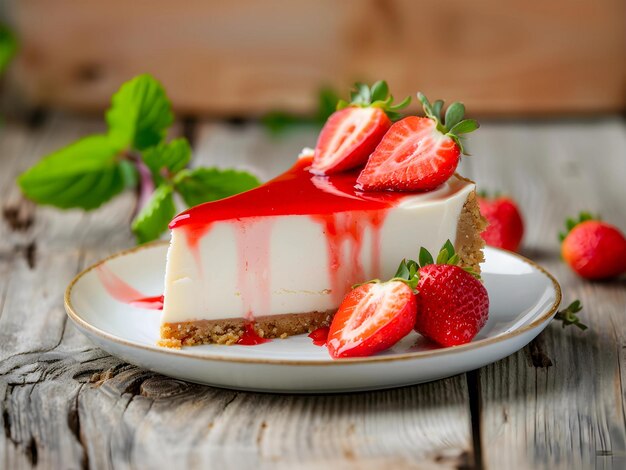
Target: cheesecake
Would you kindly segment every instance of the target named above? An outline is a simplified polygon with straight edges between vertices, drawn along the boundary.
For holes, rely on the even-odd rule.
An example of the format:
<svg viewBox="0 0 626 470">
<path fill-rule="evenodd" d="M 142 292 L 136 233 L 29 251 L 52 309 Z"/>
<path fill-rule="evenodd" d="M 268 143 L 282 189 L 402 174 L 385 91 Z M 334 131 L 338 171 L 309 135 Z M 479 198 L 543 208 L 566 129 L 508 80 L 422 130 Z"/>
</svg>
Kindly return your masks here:
<svg viewBox="0 0 626 470">
<path fill-rule="evenodd" d="M 328 325 L 342 300 L 353 284 L 376 278 L 387 279 L 393 276 L 400 260 L 414 256 L 420 246 L 436 253 L 448 239 L 454 244 L 461 265 L 478 272 L 483 258 L 481 233 L 485 224 L 479 211 L 473 182 L 456 174 L 430 192 L 364 192 L 357 183 L 358 171 L 347 171 L 330 175 L 320 175 L 310 171 L 313 159 L 311 152 L 303 152 L 291 169 L 263 185 L 239 195 L 193 207 L 175 217 L 170 225 L 171 237 L 167 258 L 160 345 L 173 347 L 211 343 L 235 344 L 250 330 L 262 338 L 280 338 L 309 332 Z"/>
</svg>

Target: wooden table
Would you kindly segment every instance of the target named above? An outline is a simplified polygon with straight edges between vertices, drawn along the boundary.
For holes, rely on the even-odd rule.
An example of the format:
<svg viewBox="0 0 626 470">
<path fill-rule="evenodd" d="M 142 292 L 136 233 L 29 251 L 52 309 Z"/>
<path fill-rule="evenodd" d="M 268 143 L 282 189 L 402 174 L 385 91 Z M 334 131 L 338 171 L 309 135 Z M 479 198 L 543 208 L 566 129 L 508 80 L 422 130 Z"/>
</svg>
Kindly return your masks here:
<svg viewBox="0 0 626 470">
<path fill-rule="evenodd" d="M 0 443 L 0 468 L 12 469 L 37 467 L 59 469 L 88 468 L 391 468 L 626 468 L 626 433 L 623 383 L 626 379 L 626 282 L 588 283 L 576 278 L 559 259 L 557 235 L 565 217 L 582 209 L 598 211 L 626 230 L 626 127 L 620 118 L 563 122 L 485 124 L 472 140 L 473 157 L 464 159 L 462 172 L 487 189 L 503 189 L 516 196 L 525 212 L 527 229 L 524 253 L 554 273 L 562 283 L 565 303 L 580 297 L 585 307 L 582 317 L 591 328 L 585 332 L 553 324 L 524 350 L 485 368 L 428 384 L 380 392 L 322 396 L 295 396 L 237 392 L 189 384 L 128 365 L 96 348 L 67 321 L 61 297 L 68 282 L 79 270 L 105 256 L 134 244 L 127 228 L 134 199 L 130 193 L 94 213 L 37 208 L 22 200 L 13 182 L 16 175 L 43 155 L 86 133 L 102 130 L 102 122 L 52 115 L 33 126 L 5 123 L 0 130 L 0 189 L 4 218 L 0 226 L 0 397 L 4 433 Z M 187 122 L 177 128 L 194 139 L 196 163 L 244 166 L 257 169 L 265 179 L 288 167 L 302 146 L 314 144 L 314 131 L 302 127 L 276 140 L 255 124 Z"/>
</svg>

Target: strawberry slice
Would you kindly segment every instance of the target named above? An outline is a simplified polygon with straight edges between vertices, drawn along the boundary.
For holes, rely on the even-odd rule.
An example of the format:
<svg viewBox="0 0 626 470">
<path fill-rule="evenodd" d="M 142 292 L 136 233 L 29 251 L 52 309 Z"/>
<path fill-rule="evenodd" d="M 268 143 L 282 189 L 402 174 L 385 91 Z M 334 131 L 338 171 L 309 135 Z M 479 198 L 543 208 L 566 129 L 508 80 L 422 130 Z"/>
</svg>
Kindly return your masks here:
<svg viewBox="0 0 626 470">
<path fill-rule="evenodd" d="M 339 172 L 363 165 L 391 126 L 392 120 L 399 117 L 397 111 L 410 103 L 409 97 L 397 105 L 393 105 L 393 96 L 389 94 L 387 83 L 383 81 L 378 81 L 371 88 L 364 84 L 357 83 L 354 90 L 351 94 L 351 102 L 339 101 L 336 112 L 331 115 L 324 126 L 318 138 L 311 170 L 314 174 L 330 174 Z"/>
<path fill-rule="evenodd" d="M 413 288 L 403 281 L 399 280 L 392 280 L 384 283 L 376 282 L 359 285 L 347 294 L 337 312 L 330 327 L 327 343 L 330 354 L 333 358 L 368 356 L 391 347 L 410 332 L 416 321 L 416 298 Z"/>
<path fill-rule="evenodd" d="M 368 160 L 357 181 L 358 185 L 365 191 L 380 191 L 384 190 L 403 191 L 423 191 L 432 190 L 446 181 L 453 175 L 457 167 L 461 153 L 465 153 L 459 135 L 475 131 L 480 125 L 473 119 L 463 120 L 465 109 L 463 104 L 456 102 L 449 106 L 445 114 L 445 123 L 441 116 L 443 101 L 438 100 L 432 106 L 423 94 L 418 93 L 418 97 L 423 105 L 426 117 L 409 116 L 392 125 Z"/>
</svg>

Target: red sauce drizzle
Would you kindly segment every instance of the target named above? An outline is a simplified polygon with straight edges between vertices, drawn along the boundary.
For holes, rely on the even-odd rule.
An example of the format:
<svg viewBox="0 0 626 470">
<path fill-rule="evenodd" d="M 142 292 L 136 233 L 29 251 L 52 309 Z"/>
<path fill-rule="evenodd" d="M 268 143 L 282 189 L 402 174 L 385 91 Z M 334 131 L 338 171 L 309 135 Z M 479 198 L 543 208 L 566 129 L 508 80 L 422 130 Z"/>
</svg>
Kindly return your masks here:
<svg viewBox="0 0 626 470">
<path fill-rule="evenodd" d="M 254 321 L 254 315 L 270 315 L 270 274 L 269 267 L 270 263 L 269 252 L 272 219 L 265 219 L 249 218 L 237 221 L 234 225 L 235 235 L 237 244 L 238 262 L 237 288 L 241 294 L 247 321 Z"/>
<path fill-rule="evenodd" d="M 312 339 L 314 345 L 318 346 L 322 346 L 326 345 L 327 340 L 329 333 L 329 327 L 320 327 L 309 334 L 308 337 Z"/>
<path fill-rule="evenodd" d="M 132 306 L 139 308 L 157 310 L 162 310 L 164 303 L 164 295 L 159 296 L 147 297 L 134 300 L 129 303 Z"/>
<path fill-rule="evenodd" d="M 261 186 L 241 194 L 220 200 L 199 205 L 189 209 L 176 216 L 168 226 L 172 229 L 185 227 L 190 241 L 198 240 L 212 222 L 250 217 L 289 215 L 319 215 L 350 211 L 380 211 L 392 207 L 409 194 L 400 192 L 364 192 L 355 188 L 358 172 L 345 172 L 329 176 L 312 175 L 308 170 L 312 158 L 302 158 L 289 170 L 276 178 Z"/>
<path fill-rule="evenodd" d="M 333 296 L 338 303 L 353 282 L 367 278 L 374 278 L 380 276 L 380 230 L 387 211 L 405 197 L 407 193 L 395 192 L 366 193 L 355 188 L 358 172 L 346 172 L 329 176 L 312 175 L 308 170 L 311 164 L 311 158 L 301 158 L 291 169 L 260 187 L 232 197 L 195 206 L 175 217 L 169 225 L 171 229 L 184 229 L 188 243 L 200 268 L 198 245 L 200 239 L 216 221 L 237 220 L 234 226 L 239 256 L 238 288 L 242 295 L 247 320 L 253 320 L 252 314 L 270 313 L 269 247 L 271 231 L 260 216 L 307 215 L 321 224 L 326 235 L 328 252 L 329 279 Z M 364 231 L 369 228 L 371 232 L 371 245 L 370 252 L 372 269 L 370 273 L 364 273 L 361 258 Z"/>
<path fill-rule="evenodd" d="M 256 345 L 265 343 L 271 341 L 270 339 L 260 337 L 255 331 L 253 322 L 248 322 L 244 324 L 244 333 L 239 339 L 236 344 L 241 345 Z"/>
<path fill-rule="evenodd" d="M 110 270 L 105 264 L 101 264 L 96 269 L 97 275 L 106 291 L 115 299 L 120 302 L 128 304 L 132 306 L 145 309 L 162 310 L 164 299 L 162 295 L 158 296 L 148 297 L 135 289 Z"/>
</svg>

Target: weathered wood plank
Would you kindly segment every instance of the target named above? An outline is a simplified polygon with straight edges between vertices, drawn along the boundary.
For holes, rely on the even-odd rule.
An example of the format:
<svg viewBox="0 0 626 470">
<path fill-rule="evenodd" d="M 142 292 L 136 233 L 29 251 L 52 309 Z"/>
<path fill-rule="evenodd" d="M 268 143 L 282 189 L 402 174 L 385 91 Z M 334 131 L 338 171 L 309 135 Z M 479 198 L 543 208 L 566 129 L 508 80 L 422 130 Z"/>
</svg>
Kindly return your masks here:
<svg viewBox="0 0 626 470">
<path fill-rule="evenodd" d="M 117 0 L 96 4 L 66 0 L 25 0 L 10 2 L 9 14 L 14 18 L 20 42 L 16 82 L 34 102 L 93 110 L 107 106 L 112 91 L 135 74 L 150 72 L 162 79 L 178 110 L 202 114 L 248 116 L 279 108 L 297 112 L 313 112 L 318 87 L 329 84 L 345 91 L 355 80 L 388 79 L 397 96 L 413 95 L 417 87 L 433 96 L 464 100 L 474 112 L 510 114 L 553 112 L 590 112 L 623 110 L 626 40 L 624 27 L 625 3 L 619 0 L 576 1 L 568 0 L 504 2 L 489 0 L 477 4 L 464 1 L 357 0 L 288 2 L 284 0 L 211 2 L 188 0 L 182 8 L 173 8 L 170 1 L 132 2 Z"/>
<path fill-rule="evenodd" d="M 525 252 L 557 276 L 562 286 L 565 302 L 580 297 L 585 307 L 582 316 L 590 328 L 585 333 L 572 328 L 565 330 L 554 324 L 525 350 L 480 371 L 481 433 L 483 459 L 487 468 L 505 468 L 513 461 L 521 468 L 623 468 L 626 464 L 626 434 L 624 414 L 624 381 L 626 292 L 624 280 L 608 283 L 591 283 L 580 280 L 560 261 L 557 236 L 566 216 L 585 209 L 603 213 L 608 220 L 626 229 L 626 188 L 623 181 L 626 176 L 626 128 L 621 120 L 562 124 L 485 126 L 473 141 L 472 151 L 475 156 L 465 162 L 469 174 L 485 187 L 508 191 L 520 201 L 526 218 L 527 233 Z"/>
<path fill-rule="evenodd" d="M 278 396 L 227 391 L 183 383 L 125 364 L 93 347 L 68 321 L 62 309 L 62 293 L 68 281 L 82 267 L 133 242 L 127 229 L 132 203 L 129 195 L 90 215 L 73 211 L 62 214 L 51 209 L 33 208 L 31 227 L 18 233 L 5 223 L 0 234 L 6 256 L 0 259 L 0 274 L 11 271 L 11 276 L 0 276 L 0 291 L 5 293 L 0 320 L 0 401 L 5 434 L 0 441 L 0 461 L 8 468 L 29 468 L 35 464 L 45 468 L 136 468 L 205 467 L 208 461 L 223 468 L 312 467 L 327 464 L 348 468 L 378 468 L 381 464 L 401 468 L 427 467 L 450 468 L 472 462 L 471 433 L 466 383 L 462 376 L 427 385 L 384 392 L 323 397 Z M 312 136 L 289 137 L 278 146 L 257 129 L 232 129 L 219 126 L 199 133 L 199 148 L 196 153 L 199 161 L 256 166 L 262 163 L 273 170 L 288 166 L 304 141 Z M 21 203 L 15 188 L 9 185 L 15 175 L 45 153 L 99 126 L 55 119 L 38 131 L 10 128 L 0 135 L 0 155 L 10 155 L 3 178 L 2 203 L 9 206 Z M 37 248 L 31 261 L 14 246 L 28 242 Z M 224 144 L 232 140 L 244 145 L 239 151 Z M 233 160 L 224 160 L 224 155 L 232 155 Z"/>
<path fill-rule="evenodd" d="M 0 153 L 3 157 L 2 204 L 6 221 L 0 227 L 0 237 L 10 275 L 2 278 L 8 285 L 2 306 L 0 325 L 0 396 L 5 434 L 0 443 L 0 459 L 4 468 L 28 468 L 37 465 L 47 468 L 80 468 L 87 461 L 80 435 L 80 423 L 77 407 L 78 394 L 83 385 L 80 379 L 84 361 L 94 368 L 101 358 L 105 368 L 111 361 L 67 323 L 62 301 L 64 287 L 84 262 L 85 251 L 96 246 L 102 256 L 109 246 L 121 244 L 115 231 L 122 233 L 126 245 L 130 239 L 127 229 L 127 219 L 121 224 L 121 214 L 127 216 L 128 200 L 120 200 L 100 213 L 102 226 L 99 231 L 88 215 L 75 211 L 62 213 L 46 208 L 28 209 L 31 224 L 18 230 L 6 214 L 21 211 L 24 204 L 12 182 L 15 176 L 44 154 L 57 148 L 84 134 L 102 129 L 97 122 L 71 120 L 57 117 L 40 129 L 32 130 L 9 124 L 0 132 Z M 105 228 L 109 236 L 95 236 Z"/>
</svg>

